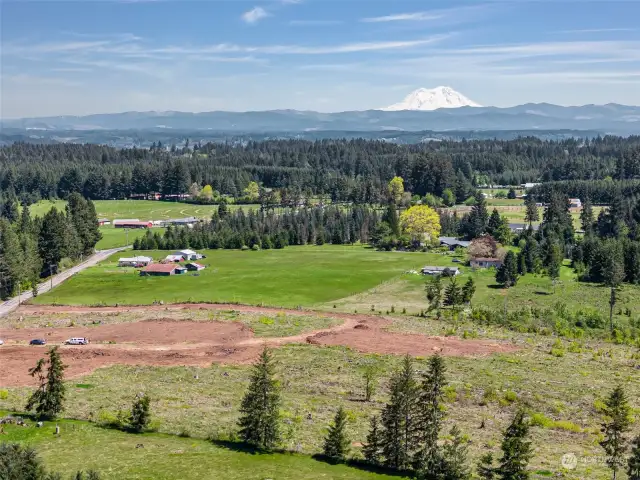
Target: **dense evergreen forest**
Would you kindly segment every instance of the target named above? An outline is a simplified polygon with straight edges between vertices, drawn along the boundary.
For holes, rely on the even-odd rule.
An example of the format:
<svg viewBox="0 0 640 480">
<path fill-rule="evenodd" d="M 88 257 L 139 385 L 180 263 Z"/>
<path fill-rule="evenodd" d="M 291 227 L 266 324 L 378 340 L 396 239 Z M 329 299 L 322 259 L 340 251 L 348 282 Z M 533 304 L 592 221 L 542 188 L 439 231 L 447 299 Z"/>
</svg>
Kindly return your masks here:
<svg viewBox="0 0 640 480">
<path fill-rule="evenodd" d="M 18 293 L 20 289 L 32 289 L 37 296 L 37 285 L 40 278 L 56 273 L 64 258 L 74 262 L 93 253 L 95 246 L 101 237 L 98 227 L 96 211 L 93 202 L 85 200 L 79 193 L 73 193 L 68 198 L 68 203 L 64 213 L 53 208 L 42 217 L 32 218 L 26 205 L 20 212 L 16 203 L 6 202 L 0 212 L 0 299 L 4 300 Z"/>
<path fill-rule="evenodd" d="M 640 136 L 625 138 L 608 136 L 591 140 L 575 139 L 560 141 L 545 141 L 535 138 L 521 138 L 516 140 L 436 141 L 407 146 L 379 141 L 357 140 L 324 140 L 313 142 L 297 140 L 276 140 L 235 145 L 214 143 L 189 145 L 188 139 L 180 147 L 154 144 L 151 149 L 116 149 L 101 145 L 61 144 L 49 145 L 18 143 L 0 148 L 0 191 L 15 193 L 21 202 L 31 203 L 43 198 L 65 198 L 72 192 L 79 192 L 89 199 L 125 198 L 132 194 L 162 193 L 166 195 L 186 193 L 192 185 L 209 185 L 222 194 L 239 197 L 252 180 L 264 186 L 304 195 L 328 195 L 332 200 L 359 203 L 378 203 L 383 201 L 387 182 L 394 176 L 403 177 L 407 191 L 423 196 L 428 193 L 440 196 L 449 188 L 459 201 L 473 194 L 476 185 L 487 184 L 517 185 L 525 182 L 552 181 L 600 181 L 608 178 L 631 179 L 640 177 Z"/>
</svg>

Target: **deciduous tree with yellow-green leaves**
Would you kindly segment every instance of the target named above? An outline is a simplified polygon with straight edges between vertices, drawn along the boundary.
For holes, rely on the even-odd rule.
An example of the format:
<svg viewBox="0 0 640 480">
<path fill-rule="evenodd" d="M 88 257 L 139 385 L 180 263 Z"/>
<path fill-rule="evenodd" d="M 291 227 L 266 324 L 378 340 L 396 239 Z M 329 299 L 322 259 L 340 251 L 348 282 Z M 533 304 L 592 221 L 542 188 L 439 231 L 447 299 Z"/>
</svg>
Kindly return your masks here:
<svg viewBox="0 0 640 480">
<path fill-rule="evenodd" d="M 404 211 L 400 216 L 400 223 L 404 232 L 409 235 L 415 240 L 421 240 L 431 241 L 439 237 L 441 229 L 439 217 L 438 213 L 430 207 L 425 205 L 416 205 Z"/>
<path fill-rule="evenodd" d="M 404 192 L 404 181 L 402 177 L 396 176 L 390 180 L 388 186 L 388 190 L 391 197 L 394 203 L 398 204 L 400 201 Z"/>
</svg>

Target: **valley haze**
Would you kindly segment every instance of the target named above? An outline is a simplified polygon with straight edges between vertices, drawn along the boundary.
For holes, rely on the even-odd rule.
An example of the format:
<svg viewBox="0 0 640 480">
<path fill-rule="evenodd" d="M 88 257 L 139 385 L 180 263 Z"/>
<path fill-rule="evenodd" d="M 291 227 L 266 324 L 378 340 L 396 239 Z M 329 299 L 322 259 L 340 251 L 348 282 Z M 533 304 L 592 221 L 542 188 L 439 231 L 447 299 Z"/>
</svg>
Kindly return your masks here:
<svg viewBox="0 0 640 480">
<path fill-rule="evenodd" d="M 401 102 L 379 110 L 351 111 L 328 113 L 313 111 L 283 110 L 252 111 L 242 112 L 216 111 L 196 113 L 191 112 L 165 111 L 109 113 L 80 116 L 57 116 L 1 120 L 1 125 L 6 134 L 8 129 L 14 133 L 21 130 L 30 132 L 112 130 L 182 130 L 203 132 L 210 131 L 235 133 L 260 132 L 351 132 L 486 131 L 531 131 L 568 130 L 595 132 L 602 134 L 630 135 L 637 132 L 640 119 L 640 107 L 615 104 L 572 106 L 562 106 L 545 103 L 529 103 L 505 108 L 481 106 L 449 87 L 438 87 L 434 89 L 419 89 L 411 93 Z"/>
</svg>

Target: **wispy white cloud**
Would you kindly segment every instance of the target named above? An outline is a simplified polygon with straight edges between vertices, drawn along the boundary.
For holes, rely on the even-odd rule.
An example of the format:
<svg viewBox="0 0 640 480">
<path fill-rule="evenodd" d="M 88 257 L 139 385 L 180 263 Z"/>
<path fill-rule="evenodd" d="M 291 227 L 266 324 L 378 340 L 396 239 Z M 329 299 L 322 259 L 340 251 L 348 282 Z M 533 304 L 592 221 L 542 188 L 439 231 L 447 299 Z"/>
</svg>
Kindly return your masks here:
<svg viewBox="0 0 640 480">
<path fill-rule="evenodd" d="M 316 26 L 329 26 L 340 25 L 344 23 L 343 21 L 339 20 L 291 20 L 289 23 L 290 26 L 307 26 L 311 27 Z"/>
<path fill-rule="evenodd" d="M 448 38 L 453 34 L 442 34 L 411 40 L 396 40 L 346 43 L 330 45 L 318 45 L 314 46 L 293 44 L 287 45 L 242 45 L 230 43 L 222 43 L 210 45 L 183 46 L 179 45 L 161 46 L 147 46 L 139 42 L 117 43 L 110 41 L 54 43 L 7 45 L 1 53 L 5 56 L 21 56 L 28 53 L 32 55 L 43 54 L 80 54 L 89 56 L 106 55 L 125 57 L 154 58 L 164 56 L 208 54 L 218 55 L 242 53 L 252 55 L 258 54 L 273 55 L 309 55 L 342 54 L 362 52 L 372 52 L 390 50 L 400 50 L 436 44 Z"/>
<path fill-rule="evenodd" d="M 10 82 L 22 86 L 26 85 L 37 86 L 47 86 L 70 87 L 77 87 L 81 85 L 79 82 L 74 81 L 64 78 L 40 76 L 24 74 L 8 75 L 5 74 L 0 77 L 3 82 Z"/>
<path fill-rule="evenodd" d="M 423 21 L 436 20 L 442 18 L 443 14 L 434 13 L 425 11 L 419 12 L 396 14 L 384 16 L 363 18 L 361 21 L 367 23 L 393 22 L 398 21 Z"/>
<path fill-rule="evenodd" d="M 561 30 L 555 33 L 570 34 L 595 33 L 600 33 L 623 32 L 630 32 L 637 31 L 637 29 L 631 28 L 594 28 L 592 29 L 579 29 L 565 30 Z"/>
<path fill-rule="evenodd" d="M 254 24 L 267 17 L 270 15 L 264 8 L 260 7 L 254 7 L 254 8 L 243 13 L 241 17 L 243 21 L 249 24 Z"/>
</svg>

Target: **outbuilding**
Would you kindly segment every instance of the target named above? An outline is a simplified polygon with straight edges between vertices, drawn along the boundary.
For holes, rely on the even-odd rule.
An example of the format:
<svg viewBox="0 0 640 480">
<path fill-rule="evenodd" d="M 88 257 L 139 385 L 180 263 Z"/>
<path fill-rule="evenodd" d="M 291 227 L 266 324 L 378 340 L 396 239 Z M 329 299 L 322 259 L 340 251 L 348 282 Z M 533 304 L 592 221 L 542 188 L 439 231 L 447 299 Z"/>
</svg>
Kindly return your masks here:
<svg viewBox="0 0 640 480">
<path fill-rule="evenodd" d="M 179 265 L 171 264 L 151 264 L 141 270 L 140 273 L 141 276 L 165 276 L 178 275 L 183 274 L 187 269 Z"/>
<path fill-rule="evenodd" d="M 205 257 L 193 250 L 187 249 L 183 249 L 185 250 L 180 250 L 173 253 L 172 255 L 175 256 L 181 256 L 186 260 L 197 260 Z"/>
<path fill-rule="evenodd" d="M 477 257 L 479 258 L 474 258 L 470 260 L 471 267 L 476 268 L 497 268 L 501 267 L 503 262 L 499 258 Z"/>
<path fill-rule="evenodd" d="M 204 265 L 194 262 L 190 262 L 192 263 L 188 263 L 184 266 L 190 271 L 198 271 L 202 270 L 206 268 Z"/>
<path fill-rule="evenodd" d="M 459 267 L 451 267 L 429 266 L 424 266 L 421 271 L 423 275 L 437 276 L 441 275 L 446 276 L 455 276 L 461 273 Z"/>
<path fill-rule="evenodd" d="M 459 240 L 454 237 L 447 237 L 441 236 L 443 237 L 439 237 L 440 245 L 447 246 L 450 250 L 454 250 L 457 248 L 468 248 L 471 242 L 469 241 Z"/>
<path fill-rule="evenodd" d="M 165 258 L 165 262 L 169 262 L 176 263 L 182 262 L 186 260 L 184 256 L 182 255 L 174 254 L 166 256 Z"/>
<path fill-rule="evenodd" d="M 141 256 L 135 256 L 137 257 L 124 258 L 120 258 L 118 264 L 119 267 L 145 267 L 154 262 L 151 257 Z"/>
</svg>

